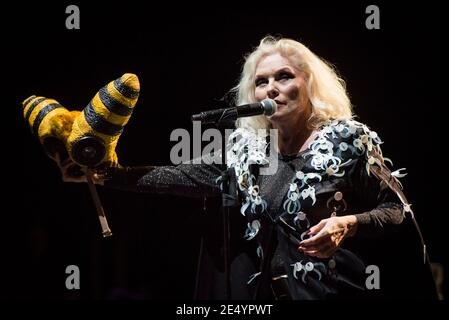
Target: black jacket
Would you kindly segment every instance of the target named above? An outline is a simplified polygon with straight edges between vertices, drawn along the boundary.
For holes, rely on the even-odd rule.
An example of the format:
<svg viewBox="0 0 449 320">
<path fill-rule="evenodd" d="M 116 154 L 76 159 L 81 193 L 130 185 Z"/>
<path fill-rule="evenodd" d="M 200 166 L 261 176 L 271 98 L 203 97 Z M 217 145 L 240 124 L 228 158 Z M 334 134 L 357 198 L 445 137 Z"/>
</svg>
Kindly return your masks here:
<svg viewBox="0 0 449 320">
<path fill-rule="evenodd" d="M 412 223 L 394 189 L 383 184 L 380 176 L 369 170 L 372 165 L 380 169 L 397 186 L 397 181 L 386 167 L 379 153 L 375 153 L 364 144 L 365 148 L 357 149 L 363 136 L 371 133 L 361 124 L 353 134 L 343 134 L 351 125 L 346 122 L 334 122 L 330 127 L 333 134 L 321 134 L 322 142 L 332 146 L 326 151 L 331 157 L 337 154 L 341 161 L 336 174 L 327 174 L 317 169 L 312 148 L 292 157 L 279 155 L 278 169 L 274 175 L 262 176 L 254 172 L 261 196 L 267 203 L 267 210 L 246 210 L 245 218 L 236 209 L 231 219 L 234 232 L 232 238 L 232 298 L 239 299 L 255 298 L 268 299 L 273 297 L 272 278 L 285 276 L 288 295 L 293 299 L 378 298 L 436 298 L 428 261 L 424 262 L 421 242 Z M 187 163 L 175 166 L 128 168 L 124 167 L 109 171 L 105 186 L 140 192 L 169 193 L 186 196 L 219 198 L 221 191 L 216 179 L 226 169 L 224 165 Z M 356 235 L 347 239 L 331 258 L 321 259 L 306 256 L 296 250 L 304 232 L 321 220 L 330 217 L 333 213 L 337 215 L 355 214 L 359 225 Z M 213 222 L 207 224 L 203 262 L 199 269 L 204 278 L 199 287 L 199 298 L 222 298 L 224 280 L 222 272 L 222 243 L 217 235 L 221 235 L 217 214 L 213 213 L 209 217 Z M 289 188 L 298 171 L 304 173 L 320 173 L 321 179 L 311 179 L 297 191 L 300 192 L 313 186 L 315 199 L 310 196 L 302 198 L 300 212 L 290 213 L 286 210 Z M 367 290 L 367 266 L 375 266 L 379 271 L 381 288 Z M 372 145 L 376 151 L 380 140 L 372 134 Z M 319 137 L 315 141 L 315 150 L 321 151 Z M 249 241 L 242 240 L 247 225 L 246 237 L 253 239 Z M 369 162 L 371 156 L 379 160 Z M 246 198 L 244 191 L 240 197 Z M 343 149 L 343 145 L 352 147 Z M 253 229 L 254 224 L 258 230 Z"/>
</svg>

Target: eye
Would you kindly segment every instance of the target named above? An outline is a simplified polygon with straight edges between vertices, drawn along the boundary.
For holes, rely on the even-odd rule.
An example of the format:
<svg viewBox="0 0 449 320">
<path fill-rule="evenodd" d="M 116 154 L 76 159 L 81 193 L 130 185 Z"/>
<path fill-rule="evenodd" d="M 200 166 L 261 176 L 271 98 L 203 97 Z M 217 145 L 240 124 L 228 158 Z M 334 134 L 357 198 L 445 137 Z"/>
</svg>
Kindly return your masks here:
<svg viewBox="0 0 449 320">
<path fill-rule="evenodd" d="M 283 71 L 285 72 L 281 72 L 279 75 L 279 78 L 282 79 L 291 79 L 295 77 L 294 75 L 289 72 Z"/>
<path fill-rule="evenodd" d="M 280 72 L 277 76 L 277 80 L 286 80 L 294 78 L 294 75 L 292 73 L 285 71 Z"/>
<path fill-rule="evenodd" d="M 265 78 L 260 78 L 256 79 L 255 83 L 256 87 L 261 86 L 259 85 L 265 84 L 267 83 L 267 79 Z"/>
</svg>

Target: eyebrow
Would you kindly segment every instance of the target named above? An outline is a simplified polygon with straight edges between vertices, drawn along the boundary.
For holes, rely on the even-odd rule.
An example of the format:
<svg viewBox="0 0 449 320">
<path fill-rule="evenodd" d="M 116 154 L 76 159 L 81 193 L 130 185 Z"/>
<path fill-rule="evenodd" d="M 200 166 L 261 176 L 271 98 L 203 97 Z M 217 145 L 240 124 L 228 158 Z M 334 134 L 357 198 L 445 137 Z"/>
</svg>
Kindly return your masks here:
<svg viewBox="0 0 449 320">
<path fill-rule="evenodd" d="M 294 70 L 291 70 L 294 68 L 287 66 L 285 66 L 280 68 L 275 71 L 275 74 L 283 71 L 287 71 L 293 73 L 294 73 Z M 259 74 L 257 74 L 255 75 L 255 79 L 257 79 L 265 77 L 265 74 L 263 73 Z"/>
</svg>

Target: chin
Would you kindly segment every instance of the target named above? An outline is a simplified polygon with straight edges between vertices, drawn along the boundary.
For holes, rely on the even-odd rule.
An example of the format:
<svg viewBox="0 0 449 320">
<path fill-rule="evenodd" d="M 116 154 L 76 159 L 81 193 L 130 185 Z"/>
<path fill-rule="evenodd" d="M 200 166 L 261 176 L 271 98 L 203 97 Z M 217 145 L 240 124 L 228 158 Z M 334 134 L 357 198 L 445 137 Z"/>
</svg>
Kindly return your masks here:
<svg viewBox="0 0 449 320">
<path fill-rule="evenodd" d="M 268 118 L 269 121 L 276 121 L 281 120 L 289 116 L 290 112 L 284 108 L 280 109 L 278 109 L 274 114 L 269 117 Z"/>
</svg>

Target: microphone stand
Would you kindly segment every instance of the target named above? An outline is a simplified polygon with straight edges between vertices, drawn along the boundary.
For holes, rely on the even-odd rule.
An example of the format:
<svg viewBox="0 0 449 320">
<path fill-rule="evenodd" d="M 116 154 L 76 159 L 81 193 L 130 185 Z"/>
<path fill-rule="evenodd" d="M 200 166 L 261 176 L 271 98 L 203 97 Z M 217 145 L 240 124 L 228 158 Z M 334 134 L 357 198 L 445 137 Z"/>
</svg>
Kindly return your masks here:
<svg viewBox="0 0 449 320">
<path fill-rule="evenodd" d="M 237 182 L 234 168 L 227 168 L 226 164 L 227 150 L 227 146 L 226 135 L 223 135 L 222 161 L 224 162 L 225 168 L 221 173 L 222 189 L 222 212 L 223 234 L 223 257 L 225 285 L 224 295 L 226 300 L 231 300 L 231 283 L 230 279 L 231 265 L 230 242 L 230 218 L 231 208 L 238 206 Z M 233 120 L 234 114 L 224 113 L 216 123 L 217 127 L 222 129 L 231 128 L 236 128 Z"/>
<path fill-rule="evenodd" d="M 238 206 L 237 182 L 236 180 L 234 168 L 227 168 L 225 163 L 225 169 L 221 172 L 222 192 L 223 244 L 224 263 L 225 285 L 225 296 L 228 301 L 231 297 L 230 274 L 230 212 L 232 207 Z M 212 124 L 220 128 L 235 128 L 234 122 L 237 118 L 251 116 L 259 114 L 271 115 L 276 112 L 277 108 L 276 102 L 270 99 L 266 99 L 261 102 L 243 105 L 232 108 L 223 108 L 192 115 L 191 120 Z M 227 144 L 226 137 L 223 138 L 222 161 L 226 161 L 226 148 Z M 200 244 L 199 262 L 201 261 L 203 252 L 203 237 Z M 195 293 L 196 298 L 198 294 L 198 278 L 199 272 L 197 269 L 197 281 Z"/>
<path fill-rule="evenodd" d="M 239 202 L 237 192 L 237 183 L 234 168 L 226 168 L 226 145 L 227 147 L 226 135 L 223 135 L 222 151 L 222 161 L 224 161 L 225 169 L 221 171 L 222 199 L 222 207 L 221 205 L 222 212 L 223 234 L 223 265 L 225 282 L 224 293 L 225 300 L 231 300 L 231 295 L 230 266 L 231 266 L 230 255 L 230 218 L 231 208 L 236 207 Z M 229 128 L 234 128 L 234 121 L 230 120 L 224 112 L 223 115 L 213 124 L 217 127 L 222 129 Z M 198 261 L 202 261 L 202 257 L 204 253 L 204 240 L 202 235 L 200 244 L 199 257 Z M 199 272 L 197 274 L 195 298 L 198 298 L 198 290 L 199 286 L 198 284 Z M 198 271 L 201 263 L 198 266 Z"/>
<path fill-rule="evenodd" d="M 222 204 L 223 238 L 224 269 L 225 281 L 225 299 L 230 300 L 231 298 L 230 268 L 231 264 L 230 259 L 230 216 L 231 208 L 236 206 L 238 203 L 236 185 L 235 173 L 233 168 L 229 168 L 222 171 L 221 179 L 222 183 Z"/>
</svg>

